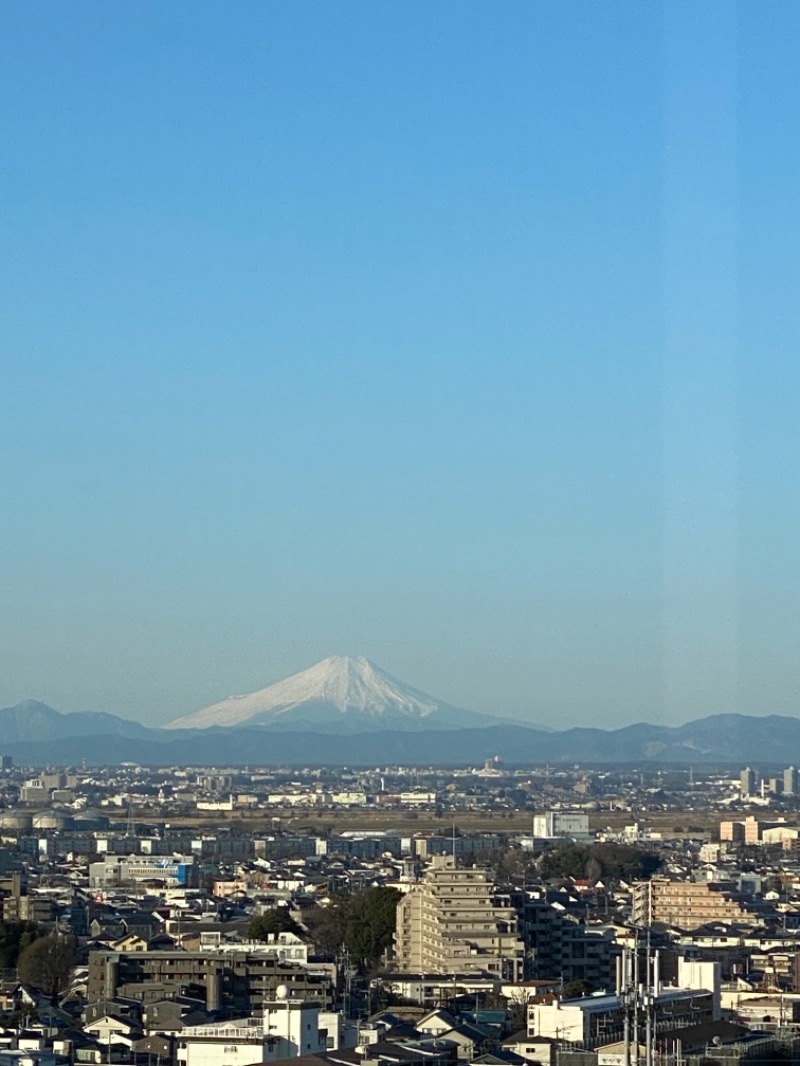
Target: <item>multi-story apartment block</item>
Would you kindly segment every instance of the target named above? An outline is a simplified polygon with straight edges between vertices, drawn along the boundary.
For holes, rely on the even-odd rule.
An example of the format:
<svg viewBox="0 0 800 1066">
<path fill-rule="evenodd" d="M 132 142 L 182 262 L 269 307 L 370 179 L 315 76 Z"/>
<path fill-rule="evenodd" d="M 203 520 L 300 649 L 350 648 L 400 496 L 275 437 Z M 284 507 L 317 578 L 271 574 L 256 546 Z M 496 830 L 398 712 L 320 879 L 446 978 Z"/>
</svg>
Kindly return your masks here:
<svg viewBox="0 0 800 1066">
<path fill-rule="evenodd" d="M 451 857 L 435 856 L 422 881 L 414 885 L 398 904 L 397 927 L 395 938 L 395 969 L 404 973 L 452 974 L 491 974 L 508 981 L 522 979 L 524 966 L 524 945 L 517 932 L 517 915 L 508 896 L 497 893 L 487 870 L 474 867 L 459 869 Z"/>
<path fill-rule="evenodd" d="M 720 840 L 726 842 L 743 843 L 747 845 L 756 845 L 762 843 L 765 830 L 783 827 L 789 828 L 784 817 L 775 818 L 769 821 L 761 821 L 753 815 L 747 815 L 743 821 L 729 820 L 721 820 L 720 825 Z"/>
<path fill-rule="evenodd" d="M 231 952 L 164 950 L 166 951 L 94 952 L 90 954 L 87 993 L 89 1002 L 120 997 L 148 1003 L 182 994 L 204 999 L 208 1010 L 253 1012 L 261 1010 L 265 1002 L 274 1000 L 278 986 L 285 985 L 293 998 L 313 1001 L 326 1008 L 331 1002 L 332 990 L 329 975 L 312 973 L 298 965 L 281 962 L 266 952 L 245 953 Z"/>
<path fill-rule="evenodd" d="M 616 955 L 612 935 L 587 927 L 583 910 L 571 913 L 557 892 L 542 888 L 515 893 L 513 900 L 519 916 L 519 932 L 524 942 L 526 954 L 525 977 L 534 979 L 559 978 L 566 982 L 582 980 L 595 989 L 608 987 L 613 985 Z"/>
<path fill-rule="evenodd" d="M 709 882 L 693 882 L 654 878 L 648 881 L 634 883 L 632 897 L 632 917 L 635 925 L 648 926 L 657 923 L 674 926 L 688 931 L 712 922 L 735 922 L 741 924 L 755 924 L 759 917 L 750 911 L 745 902 L 734 895 L 732 888 Z"/>
<path fill-rule="evenodd" d="M 754 795 L 756 791 L 757 780 L 755 771 L 748 767 L 740 772 L 740 791 L 743 796 L 748 797 Z"/>
</svg>

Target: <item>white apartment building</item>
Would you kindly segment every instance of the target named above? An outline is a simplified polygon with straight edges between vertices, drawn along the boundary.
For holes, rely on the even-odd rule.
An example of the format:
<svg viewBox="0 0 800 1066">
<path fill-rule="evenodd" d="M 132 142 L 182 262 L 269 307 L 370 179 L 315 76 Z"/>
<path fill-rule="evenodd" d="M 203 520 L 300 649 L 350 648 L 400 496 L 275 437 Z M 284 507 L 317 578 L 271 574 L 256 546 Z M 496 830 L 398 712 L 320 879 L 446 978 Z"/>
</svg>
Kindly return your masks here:
<svg viewBox="0 0 800 1066">
<path fill-rule="evenodd" d="M 337 1014 L 325 1014 L 322 1027 L 319 1007 L 312 1003 L 290 999 L 286 986 L 279 986 L 276 1001 L 266 1002 L 261 1016 L 185 1028 L 180 1033 L 177 1055 L 178 1066 L 249 1066 L 324 1052 L 337 1048 L 341 1020 Z"/>
</svg>

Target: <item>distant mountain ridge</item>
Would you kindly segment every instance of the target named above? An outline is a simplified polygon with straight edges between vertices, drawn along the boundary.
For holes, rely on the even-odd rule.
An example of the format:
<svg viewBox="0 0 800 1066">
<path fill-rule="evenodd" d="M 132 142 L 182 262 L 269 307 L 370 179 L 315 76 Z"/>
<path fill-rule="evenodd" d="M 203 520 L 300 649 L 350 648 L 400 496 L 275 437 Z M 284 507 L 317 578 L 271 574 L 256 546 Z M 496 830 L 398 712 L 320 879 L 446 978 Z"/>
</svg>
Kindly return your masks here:
<svg viewBox="0 0 800 1066">
<path fill-rule="evenodd" d="M 638 723 L 615 730 L 576 728 L 550 733 L 520 725 L 502 724 L 494 728 L 370 732 L 337 735 L 305 729 L 275 731 L 258 727 L 196 730 L 151 729 L 112 715 L 84 713 L 62 714 L 33 700 L 0 711 L 0 749 L 26 765 L 75 764 L 84 759 L 94 766 L 134 760 L 145 765 L 377 765 L 389 763 L 450 766 L 477 765 L 497 754 L 509 765 L 538 763 L 643 764 L 796 765 L 800 763 L 800 720 L 783 716 L 758 717 L 732 714 L 712 716 L 674 727 Z"/>
<path fill-rule="evenodd" d="M 28 699 L 8 708 L 0 710 L 0 743 L 6 747 L 17 742 L 45 742 L 78 735 L 93 736 L 114 735 L 133 738 L 148 736 L 152 731 L 137 722 L 103 712 L 79 712 L 68 714 L 61 713 L 39 701 Z"/>
<path fill-rule="evenodd" d="M 611 730 L 581 727 L 555 731 L 455 708 L 406 685 L 361 658 L 333 657 L 249 696 L 235 697 L 173 722 L 166 728 L 150 728 L 112 714 L 89 712 L 63 714 L 38 701 L 28 700 L 0 711 L 0 749 L 24 764 L 73 764 L 85 759 L 94 766 L 135 760 L 145 765 L 384 765 L 388 763 L 453 766 L 478 765 L 497 754 L 509 765 L 542 763 L 639 764 L 800 765 L 800 719 L 787 716 L 715 715 L 672 727 L 642 722 Z"/>
</svg>

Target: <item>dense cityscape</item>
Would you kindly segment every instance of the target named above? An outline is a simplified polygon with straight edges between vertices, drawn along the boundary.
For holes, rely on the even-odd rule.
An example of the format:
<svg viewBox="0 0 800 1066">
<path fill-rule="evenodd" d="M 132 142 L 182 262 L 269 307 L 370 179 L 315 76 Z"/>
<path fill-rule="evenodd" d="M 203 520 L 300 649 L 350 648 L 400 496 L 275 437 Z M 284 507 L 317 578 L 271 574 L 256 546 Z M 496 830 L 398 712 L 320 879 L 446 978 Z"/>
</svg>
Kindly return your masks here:
<svg viewBox="0 0 800 1066">
<path fill-rule="evenodd" d="M 800 1066 L 800 359 L 800 239 L 793 235 L 800 185 L 800 4 L 735 0 L 234 0 L 0 0 L 0 98 L 3 102 L 0 440 L 0 1066 Z"/>
<path fill-rule="evenodd" d="M 54 1066 L 59 1063 L 162 1063 L 166 1066 L 239 1066 L 288 1060 L 356 1066 L 361 1063 L 615 1066 L 637 1062 L 771 1061 L 793 1057 L 800 1034 L 800 795 L 797 769 L 619 768 L 505 767 L 500 759 L 465 768 L 381 767 L 372 770 L 199 767 L 18 767 L 2 756 L 2 789 L 2 1066 Z"/>
</svg>

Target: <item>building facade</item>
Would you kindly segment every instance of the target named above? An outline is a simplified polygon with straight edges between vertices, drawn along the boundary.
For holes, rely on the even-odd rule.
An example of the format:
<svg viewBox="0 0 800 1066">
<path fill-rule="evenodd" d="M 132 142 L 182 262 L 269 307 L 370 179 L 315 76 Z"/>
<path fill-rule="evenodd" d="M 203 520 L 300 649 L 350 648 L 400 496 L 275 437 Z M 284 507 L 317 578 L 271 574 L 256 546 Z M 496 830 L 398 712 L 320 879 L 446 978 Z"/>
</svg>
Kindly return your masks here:
<svg viewBox="0 0 800 1066">
<path fill-rule="evenodd" d="M 489 974 L 503 980 L 521 980 L 524 969 L 524 945 L 518 934 L 517 914 L 508 897 L 497 892 L 486 870 L 474 867 L 459 869 L 451 857 L 436 856 L 421 881 L 414 885 L 398 904 L 394 968 L 400 972 L 420 974 Z"/>
<path fill-rule="evenodd" d="M 535 838 L 548 839 L 564 838 L 583 841 L 591 839 L 588 815 L 582 811 L 558 810 L 551 810 L 533 816 L 533 834 Z"/>
<path fill-rule="evenodd" d="M 90 954 L 87 992 L 88 1002 L 126 998 L 147 1003 L 184 994 L 204 1000 L 208 1011 L 261 1011 L 265 1003 L 273 999 L 281 984 L 287 987 L 292 998 L 317 1003 L 326 1009 L 332 1002 L 331 980 L 327 974 L 313 973 L 298 965 L 280 962 L 272 955 L 263 952 L 253 953 L 167 950 L 140 952 L 94 952 Z"/>
<path fill-rule="evenodd" d="M 513 899 L 519 918 L 519 932 L 525 947 L 525 979 L 559 978 L 566 982 L 581 980 L 593 989 L 605 988 L 614 984 L 616 954 L 613 935 L 605 931 L 589 928 L 585 922 L 585 912 L 578 909 L 572 913 L 557 892 L 542 888 L 516 893 Z"/>
<path fill-rule="evenodd" d="M 288 999 L 284 988 L 278 988 L 282 998 L 264 1004 L 263 1015 L 185 1028 L 180 1034 L 176 1056 L 178 1066 L 254 1066 L 258 1064 L 323 1053 L 328 1049 L 327 1030 L 320 1027 L 320 1013 L 318 1004 Z"/>
<path fill-rule="evenodd" d="M 748 910 L 744 902 L 734 896 L 733 892 L 713 883 L 705 882 L 674 881 L 662 878 L 654 878 L 648 881 L 634 883 L 632 897 L 632 918 L 635 925 L 640 926 L 662 924 L 688 930 L 695 929 L 712 922 L 731 922 L 755 924 L 758 918 Z"/>
</svg>

